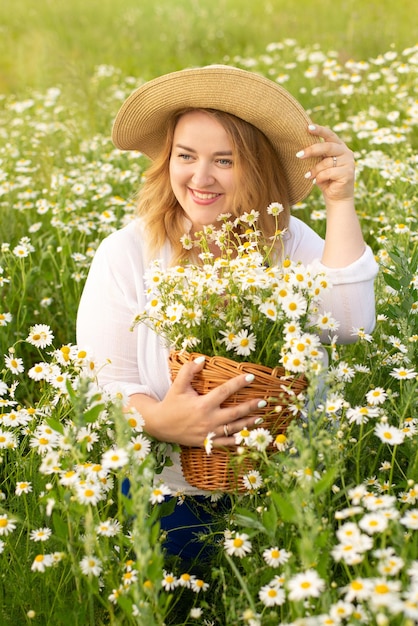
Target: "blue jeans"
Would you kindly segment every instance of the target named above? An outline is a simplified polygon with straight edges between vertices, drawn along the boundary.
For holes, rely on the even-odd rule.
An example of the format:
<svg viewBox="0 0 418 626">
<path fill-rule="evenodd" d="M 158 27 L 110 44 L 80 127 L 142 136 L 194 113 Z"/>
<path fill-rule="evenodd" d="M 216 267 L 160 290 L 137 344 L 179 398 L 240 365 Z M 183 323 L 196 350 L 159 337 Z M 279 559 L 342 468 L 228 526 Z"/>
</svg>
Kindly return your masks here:
<svg viewBox="0 0 418 626">
<path fill-rule="evenodd" d="M 213 504 L 206 496 L 186 496 L 180 504 L 176 504 L 173 512 L 160 518 L 160 529 L 166 533 L 166 538 L 163 544 L 163 548 L 168 556 L 178 556 L 185 561 L 206 560 L 214 554 L 216 548 L 213 541 L 211 543 L 199 540 L 202 535 L 209 535 L 217 530 L 222 531 L 224 526 L 222 514 L 227 512 L 229 507 L 229 500 L 225 496 Z M 130 483 L 129 479 L 124 479 L 121 488 L 123 495 L 130 497 Z M 167 496 L 164 501 L 173 501 L 173 497 Z"/>
</svg>

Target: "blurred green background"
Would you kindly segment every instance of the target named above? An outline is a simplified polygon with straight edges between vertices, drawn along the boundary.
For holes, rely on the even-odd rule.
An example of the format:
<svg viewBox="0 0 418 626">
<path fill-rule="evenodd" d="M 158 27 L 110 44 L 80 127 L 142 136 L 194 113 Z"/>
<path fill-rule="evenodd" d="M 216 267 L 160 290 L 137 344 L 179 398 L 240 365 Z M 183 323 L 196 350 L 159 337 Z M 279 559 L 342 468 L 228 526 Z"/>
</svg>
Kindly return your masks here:
<svg viewBox="0 0 418 626">
<path fill-rule="evenodd" d="M 47 87 L 63 84 L 77 92 L 97 64 L 108 64 L 119 68 L 126 74 L 146 79 L 165 72 L 191 65 L 199 65 L 233 59 L 234 54 L 249 57 L 263 52 L 266 44 L 292 38 L 302 45 L 320 44 L 322 49 L 338 50 L 342 61 L 351 58 L 363 60 L 387 51 L 393 46 L 399 51 L 418 42 L 418 20 L 415 0 L 270 0 L 0 0 L 0 93 L 24 94 L 26 89 Z"/>
</svg>

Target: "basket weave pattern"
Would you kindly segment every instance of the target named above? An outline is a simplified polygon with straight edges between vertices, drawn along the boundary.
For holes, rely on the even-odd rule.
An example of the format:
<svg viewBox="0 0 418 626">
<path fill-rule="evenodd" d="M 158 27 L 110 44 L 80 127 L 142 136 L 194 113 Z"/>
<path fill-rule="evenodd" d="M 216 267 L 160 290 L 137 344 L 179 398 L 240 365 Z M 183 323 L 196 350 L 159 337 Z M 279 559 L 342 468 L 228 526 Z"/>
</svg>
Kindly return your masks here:
<svg viewBox="0 0 418 626">
<path fill-rule="evenodd" d="M 205 394 L 235 376 L 245 373 L 253 374 L 255 378 L 251 385 L 240 390 L 228 398 L 221 406 L 227 407 L 256 398 L 263 398 L 267 403 L 266 407 L 257 409 L 250 415 L 264 418 L 263 427 L 269 429 L 273 437 L 285 431 L 290 422 L 296 416 L 287 408 L 294 394 L 298 394 L 306 388 L 307 384 L 305 377 L 293 378 L 285 375 L 285 370 L 280 367 L 271 368 L 247 362 L 239 363 L 224 357 L 215 356 L 206 358 L 204 368 L 194 379 L 192 383 L 193 388 L 201 395 Z M 181 446 L 181 461 L 183 473 L 188 483 L 203 490 L 244 491 L 242 476 L 255 467 L 249 458 L 239 456 L 233 449 L 214 448 L 209 456 L 203 447 Z M 181 366 L 188 361 L 197 358 L 200 354 L 181 351 L 170 351 L 169 364 L 172 380 L 174 380 Z M 277 412 L 278 405 L 282 409 Z"/>
</svg>

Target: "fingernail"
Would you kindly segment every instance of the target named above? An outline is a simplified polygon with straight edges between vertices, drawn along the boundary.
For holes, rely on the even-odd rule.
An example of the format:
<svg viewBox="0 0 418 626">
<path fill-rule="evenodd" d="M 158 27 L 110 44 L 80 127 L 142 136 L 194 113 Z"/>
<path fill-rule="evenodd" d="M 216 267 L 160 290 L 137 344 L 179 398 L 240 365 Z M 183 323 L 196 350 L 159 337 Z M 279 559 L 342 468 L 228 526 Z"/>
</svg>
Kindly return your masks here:
<svg viewBox="0 0 418 626">
<path fill-rule="evenodd" d="M 254 422 L 255 425 L 259 425 L 264 422 L 264 419 L 262 417 L 258 417 Z"/>
<path fill-rule="evenodd" d="M 312 185 L 315 185 L 316 183 L 316 179 L 315 177 L 312 181 Z"/>
<path fill-rule="evenodd" d="M 304 156 L 304 150 L 301 150 L 296 153 L 296 157 L 300 158 Z"/>
<path fill-rule="evenodd" d="M 205 356 L 203 355 L 198 357 L 194 360 L 195 363 L 200 364 L 204 362 L 205 360 Z"/>
<path fill-rule="evenodd" d="M 247 374 L 245 378 L 245 381 L 250 383 L 254 381 L 255 376 L 252 374 Z"/>
<path fill-rule="evenodd" d="M 316 130 L 316 126 L 313 124 L 309 124 L 308 129 L 312 131 Z"/>
<path fill-rule="evenodd" d="M 309 179 L 311 176 L 311 171 L 307 171 L 309 172 L 306 172 L 304 176 L 306 178 L 304 179 Z"/>
</svg>

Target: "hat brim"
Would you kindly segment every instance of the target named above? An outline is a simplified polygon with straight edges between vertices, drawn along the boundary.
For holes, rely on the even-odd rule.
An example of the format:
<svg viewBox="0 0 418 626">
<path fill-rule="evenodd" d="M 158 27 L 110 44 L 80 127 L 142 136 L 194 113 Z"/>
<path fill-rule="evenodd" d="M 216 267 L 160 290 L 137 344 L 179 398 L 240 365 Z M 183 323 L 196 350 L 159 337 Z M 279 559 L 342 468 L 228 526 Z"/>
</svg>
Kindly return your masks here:
<svg viewBox="0 0 418 626">
<path fill-rule="evenodd" d="M 176 112 L 185 108 L 204 108 L 215 109 L 230 113 L 250 123 L 264 133 L 277 153 L 286 179 L 290 204 L 295 204 L 305 198 L 312 189 L 312 182 L 304 177 L 305 173 L 312 168 L 318 159 L 298 159 L 295 153 L 320 140 L 307 132 L 311 120 L 299 102 L 286 90 L 276 83 L 256 73 L 228 66 L 208 66 L 203 68 L 187 69 L 161 76 L 142 85 L 129 96 L 120 109 L 113 124 L 112 139 L 116 147 L 123 150 L 137 150 L 154 160 L 163 148 L 169 119 Z"/>
</svg>

